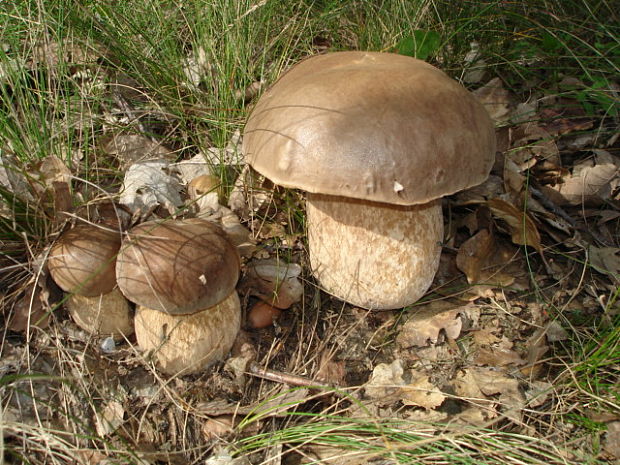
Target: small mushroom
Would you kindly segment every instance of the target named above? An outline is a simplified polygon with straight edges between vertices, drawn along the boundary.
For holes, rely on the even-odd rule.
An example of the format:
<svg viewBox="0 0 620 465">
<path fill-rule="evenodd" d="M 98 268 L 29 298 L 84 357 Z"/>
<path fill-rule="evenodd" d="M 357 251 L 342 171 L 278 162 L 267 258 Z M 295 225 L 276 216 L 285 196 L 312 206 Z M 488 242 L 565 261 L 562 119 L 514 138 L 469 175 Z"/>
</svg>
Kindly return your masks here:
<svg viewBox="0 0 620 465">
<path fill-rule="evenodd" d="M 200 370 L 222 357 L 229 351 L 240 328 L 240 303 L 235 288 L 238 279 L 240 262 L 236 250 L 220 227 L 208 221 L 200 219 L 153 221 L 143 223 L 129 231 L 117 260 L 117 278 L 120 289 L 127 298 L 137 304 L 135 323 L 135 331 L 139 347 L 155 357 L 161 370 L 168 374 L 189 374 Z"/>
<path fill-rule="evenodd" d="M 80 224 L 64 232 L 50 251 L 48 266 L 51 276 L 61 289 L 70 294 L 67 300 L 67 308 L 77 325 L 90 333 L 101 335 L 107 334 L 128 336 L 133 332 L 131 309 L 128 302 L 116 288 L 116 276 L 115 271 L 117 255 L 121 244 L 121 235 L 119 231 L 109 228 L 118 227 L 118 223 L 109 218 L 104 225 Z"/>
<path fill-rule="evenodd" d="M 307 229 L 311 267 L 322 288 L 333 295 L 358 306 L 371 309 L 399 308 L 412 304 L 427 291 L 438 268 L 443 236 L 443 220 L 439 198 L 484 182 L 494 162 L 496 145 L 493 124 L 483 106 L 463 87 L 436 68 L 422 61 L 396 54 L 369 52 L 337 52 L 314 56 L 294 66 L 263 94 L 254 108 L 244 130 L 243 151 L 249 165 L 276 184 L 307 191 Z"/>
<path fill-rule="evenodd" d="M 110 229 L 89 224 L 81 224 L 64 232 L 51 249 L 49 256 L 48 265 L 51 276 L 61 289 L 67 292 L 87 296 L 96 296 L 110 292 L 116 286 L 115 272 L 116 258 L 121 242 L 121 236 L 119 232 Z"/>
<path fill-rule="evenodd" d="M 265 302 L 258 302 L 253 305 L 248 313 L 248 322 L 251 327 L 257 329 L 265 328 L 271 326 L 275 320 L 279 318 L 282 312 L 282 310 L 271 305 Z"/>
</svg>

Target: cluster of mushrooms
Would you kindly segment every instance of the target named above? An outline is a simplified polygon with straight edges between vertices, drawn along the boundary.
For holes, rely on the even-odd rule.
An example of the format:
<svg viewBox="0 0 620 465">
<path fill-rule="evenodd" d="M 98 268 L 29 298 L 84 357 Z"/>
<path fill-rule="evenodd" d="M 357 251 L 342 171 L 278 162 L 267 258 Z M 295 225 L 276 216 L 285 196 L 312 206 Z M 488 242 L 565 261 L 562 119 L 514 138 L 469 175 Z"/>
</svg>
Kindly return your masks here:
<svg viewBox="0 0 620 465">
<path fill-rule="evenodd" d="M 69 294 L 67 305 L 73 318 L 80 327 L 95 333 L 128 336 L 135 331 L 139 348 L 155 357 L 161 370 L 168 374 L 185 374 L 195 372 L 224 357 L 231 348 L 240 326 L 241 313 L 240 302 L 235 288 L 239 275 L 240 261 L 236 248 L 217 224 L 203 219 L 187 219 L 146 221 L 124 233 L 107 225 L 81 224 L 66 231 L 51 249 L 48 264 L 51 275 L 58 285 Z M 129 300 L 136 304 L 135 317 L 132 321 Z"/>
<path fill-rule="evenodd" d="M 246 162 L 275 184 L 307 191 L 307 236 L 312 273 L 323 290 L 351 304 L 373 310 L 401 308 L 416 302 L 428 289 L 438 268 L 443 236 L 441 197 L 484 182 L 495 160 L 495 138 L 493 124 L 483 106 L 466 89 L 433 66 L 410 57 L 387 53 L 365 52 L 337 52 L 312 57 L 291 68 L 257 102 L 244 129 L 243 150 Z M 72 294 L 67 304 L 75 320 L 104 331 L 127 335 L 132 328 L 126 299 L 136 304 L 135 330 L 139 348 L 155 353 L 161 369 L 167 373 L 186 373 L 198 370 L 229 352 L 240 325 L 240 304 L 235 288 L 239 274 L 239 256 L 223 229 L 203 219 L 148 221 L 122 234 L 116 229 L 91 225 L 77 226 L 67 232 L 52 250 L 49 262 L 50 272 L 61 288 Z"/>
</svg>

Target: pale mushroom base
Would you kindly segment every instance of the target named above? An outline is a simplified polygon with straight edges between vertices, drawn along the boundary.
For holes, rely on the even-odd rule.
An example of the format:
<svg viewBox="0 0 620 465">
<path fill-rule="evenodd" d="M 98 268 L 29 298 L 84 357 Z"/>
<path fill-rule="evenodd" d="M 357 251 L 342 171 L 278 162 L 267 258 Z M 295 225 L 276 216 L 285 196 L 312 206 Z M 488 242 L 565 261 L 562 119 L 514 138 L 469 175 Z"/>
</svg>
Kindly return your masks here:
<svg viewBox="0 0 620 465">
<path fill-rule="evenodd" d="M 401 206 L 319 194 L 307 194 L 307 224 L 310 260 L 313 273 L 324 290 L 342 300 L 363 308 L 379 310 L 401 308 L 416 302 L 429 289 L 438 268 L 443 236 L 443 220 L 440 199 L 421 205 Z"/>
<path fill-rule="evenodd" d="M 118 337 L 126 337 L 130 335 L 134 332 L 132 311 L 129 302 L 116 287 L 111 292 L 97 296 L 83 296 L 75 294 L 70 295 L 66 304 L 72 318 L 79 327 L 90 333 L 98 335 L 110 335 Z"/>
<path fill-rule="evenodd" d="M 158 367 L 165 373 L 171 375 L 183 375 L 198 372 L 224 357 L 230 350 L 239 331 L 241 316 L 240 302 L 236 291 L 233 291 L 225 300 L 214 306 L 197 313 L 182 315 L 172 315 L 140 306 L 136 308 L 135 329 L 137 341 L 140 349 L 152 355 L 158 363 Z"/>
</svg>

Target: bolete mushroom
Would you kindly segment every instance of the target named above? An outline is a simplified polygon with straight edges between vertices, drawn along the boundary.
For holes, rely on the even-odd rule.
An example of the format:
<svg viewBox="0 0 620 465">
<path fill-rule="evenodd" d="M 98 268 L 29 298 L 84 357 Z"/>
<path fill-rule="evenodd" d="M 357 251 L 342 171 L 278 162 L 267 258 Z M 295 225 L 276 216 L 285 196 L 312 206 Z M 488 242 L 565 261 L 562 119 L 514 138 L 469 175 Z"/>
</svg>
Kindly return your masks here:
<svg viewBox="0 0 620 465">
<path fill-rule="evenodd" d="M 248 120 L 244 132 L 243 149 L 247 162 L 260 173 L 279 185 L 307 190 L 307 224 L 310 260 L 314 274 L 325 291 L 357 306 L 372 309 L 387 309 L 404 307 L 418 300 L 430 286 L 439 264 L 443 226 L 440 198 L 483 182 L 487 177 L 494 161 L 495 139 L 493 124 L 483 106 L 463 87 L 440 70 L 422 61 L 396 54 L 368 52 L 336 52 L 309 58 L 290 69 L 259 99 Z"/>
<path fill-rule="evenodd" d="M 50 274 L 59 287 L 69 294 L 66 305 L 73 319 L 78 326 L 90 333 L 101 335 L 106 334 L 118 336 L 128 336 L 133 332 L 132 313 L 129 303 L 116 288 L 115 268 L 117 255 L 121 244 L 121 231 L 111 229 L 115 222 L 109 221 L 102 226 L 88 223 L 80 224 L 64 232 L 51 249 L 48 261 Z"/>
<path fill-rule="evenodd" d="M 238 281 L 240 262 L 236 250 L 220 227 L 208 221 L 200 219 L 151 221 L 140 224 L 129 231 L 117 259 L 117 281 L 120 289 L 127 298 L 137 304 L 135 323 L 135 330 L 138 344 L 142 350 L 153 353 L 162 371 L 168 374 L 186 374 L 198 371 L 217 360 L 230 350 L 240 326 L 240 303 L 234 287 Z"/>
<path fill-rule="evenodd" d="M 63 233 L 52 247 L 49 256 L 48 265 L 51 276 L 61 289 L 67 292 L 84 296 L 98 296 L 112 291 L 116 284 L 115 273 L 116 257 L 121 244 L 121 234 L 107 227 L 88 224 L 80 224 Z"/>
</svg>

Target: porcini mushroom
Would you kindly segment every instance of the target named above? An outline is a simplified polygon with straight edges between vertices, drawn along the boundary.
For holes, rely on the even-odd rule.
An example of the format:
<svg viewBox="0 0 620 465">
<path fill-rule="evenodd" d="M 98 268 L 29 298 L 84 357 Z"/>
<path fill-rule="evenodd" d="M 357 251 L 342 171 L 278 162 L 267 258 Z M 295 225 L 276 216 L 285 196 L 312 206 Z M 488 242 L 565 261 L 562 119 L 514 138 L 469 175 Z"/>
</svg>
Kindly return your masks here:
<svg viewBox="0 0 620 465">
<path fill-rule="evenodd" d="M 80 224 L 63 233 L 51 249 L 49 256 L 48 265 L 51 276 L 61 289 L 67 292 L 87 296 L 96 296 L 110 292 L 116 286 L 115 271 L 116 258 L 121 242 L 121 234 L 106 227 L 89 224 Z"/>
<path fill-rule="evenodd" d="M 310 260 L 313 272 L 325 291 L 357 306 L 372 309 L 401 308 L 418 300 L 428 290 L 438 267 L 444 228 L 439 198 L 483 182 L 489 174 L 495 155 L 494 125 L 482 105 L 466 89 L 433 66 L 409 57 L 387 53 L 361 52 L 337 52 L 312 57 L 291 68 L 262 96 L 251 113 L 244 130 L 243 149 L 248 164 L 276 184 L 307 191 L 307 224 Z"/>
<path fill-rule="evenodd" d="M 117 279 L 119 287 L 126 297 L 137 304 L 135 323 L 135 330 L 138 344 L 142 350 L 153 353 L 161 370 L 168 374 L 188 374 L 199 370 L 222 357 L 231 347 L 240 326 L 240 304 L 235 288 L 238 279 L 240 262 L 236 250 L 220 227 L 208 221 L 200 219 L 151 221 L 140 224 L 129 231 L 117 259 Z"/>
<path fill-rule="evenodd" d="M 128 336 L 133 332 L 132 313 L 129 303 L 115 287 L 116 283 L 115 269 L 117 256 L 121 243 L 121 232 L 112 228 L 119 225 L 109 218 L 105 224 L 99 225 L 87 223 L 78 225 L 64 232 L 51 249 L 48 262 L 50 274 L 59 287 L 70 294 L 67 299 L 66 305 L 73 319 L 78 326 L 90 333 L 101 335 L 108 334 L 119 336 Z"/>
</svg>

